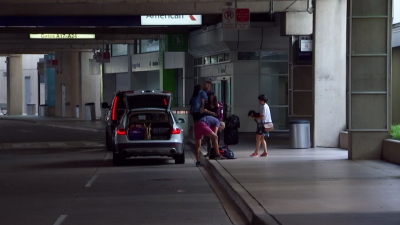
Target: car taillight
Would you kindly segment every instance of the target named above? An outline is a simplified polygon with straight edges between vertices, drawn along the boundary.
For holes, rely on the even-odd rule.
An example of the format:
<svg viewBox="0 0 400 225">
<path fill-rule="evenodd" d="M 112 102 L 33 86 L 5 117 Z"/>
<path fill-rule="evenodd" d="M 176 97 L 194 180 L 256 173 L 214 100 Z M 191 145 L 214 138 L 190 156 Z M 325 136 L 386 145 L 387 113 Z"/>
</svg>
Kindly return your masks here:
<svg viewBox="0 0 400 225">
<path fill-rule="evenodd" d="M 126 133 L 125 129 L 118 129 L 117 131 L 117 135 L 126 135 Z"/>
<path fill-rule="evenodd" d="M 164 97 L 164 102 L 165 106 L 169 105 L 167 103 L 167 101 Z"/>
<path fill-rule="evenodd" d="M 181 132 L 179 128 L 176 128 L 172 129 L 171 135 L 172 134 L 180 134 L 180 132 Z"/>
<path fill-rule="evenodd" d="M 112 120 L 115 120 L 116 114 L 116 108 L 118 97 L 115 97 L 113 108 L 112 113 Z"/>
</svg>

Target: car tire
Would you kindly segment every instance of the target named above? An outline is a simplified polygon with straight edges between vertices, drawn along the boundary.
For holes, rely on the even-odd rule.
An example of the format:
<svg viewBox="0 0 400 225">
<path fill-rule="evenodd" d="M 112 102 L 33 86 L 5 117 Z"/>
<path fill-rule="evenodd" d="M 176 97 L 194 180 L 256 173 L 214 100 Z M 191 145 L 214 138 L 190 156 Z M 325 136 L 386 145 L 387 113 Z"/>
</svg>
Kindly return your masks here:
<svg viewBox="0 0 400 225">
<path fill-rule="evenodd" d="M 123 164 L 125 160 L 126 159 L 118 154 L 113 153 L 113 164 L 114 166 L 118 166 L 123 165 Z"/>
<path fill-rule="evenodd" d="M 175 164 L 184 164 L 185 162 L 185 154 L 183 150 L 183 153 L 175 156 Z"/>
</svg>

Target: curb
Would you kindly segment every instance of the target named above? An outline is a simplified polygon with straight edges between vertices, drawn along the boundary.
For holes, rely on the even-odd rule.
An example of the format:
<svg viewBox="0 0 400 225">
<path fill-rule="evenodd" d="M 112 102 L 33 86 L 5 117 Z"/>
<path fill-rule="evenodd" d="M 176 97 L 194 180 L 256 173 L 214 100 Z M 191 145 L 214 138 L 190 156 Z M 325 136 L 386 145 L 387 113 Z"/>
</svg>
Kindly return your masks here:
<svg viewBox="0 0 400 225">
<path fill-rule="evenodd" d="M 13 121 L 25 123 L 34 124 L 39 125 L 52 127 L 59 128 L 69 129 L 86 131 L 99 132 L 105 133 L 105 128 L 98 128 L 84 127 L 76 126 L 62 125 L 52 124 L 44 122 L 34 121 L 30 120 L 26 120 L 22 119 L 23 120 L 18 119 L 8 118 L 7 119 L 3 118 L 0 117 L 0 120 L 5 121 Z"/>
<path fill-rule="evenodd" d="M 200 153 L 200 160 L 206 170 L 211 173 L 227 192 L 230 197 L 240 209 L 247 219 L 248 223 L 251 225 L 281 225 L 271 215 L 266 212 L 254 198 L 254 197 L 249 194 L 240 183 L 237 182 L 231 174 L 217 161 L 213 160 L 209 160 Z M 191 146 L 194 153 L 194 145 L 193 141 L 188 141 L 189 146 Z"/>
</svg>

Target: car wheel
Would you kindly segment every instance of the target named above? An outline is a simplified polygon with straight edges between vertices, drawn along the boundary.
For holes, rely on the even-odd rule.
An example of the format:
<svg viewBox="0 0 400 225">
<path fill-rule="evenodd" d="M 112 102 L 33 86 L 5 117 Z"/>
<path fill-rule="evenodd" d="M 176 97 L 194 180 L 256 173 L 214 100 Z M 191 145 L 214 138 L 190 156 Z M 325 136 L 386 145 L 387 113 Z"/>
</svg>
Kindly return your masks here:
<svg viewBox="0 0 400 225">
<path fill-rule="evenodd" d="M 125 158 L 118 154 L 113 153 L 113 165 L 115 166 L 119 166 L 123 164 L 125 160 Z"/>
<path fill-rule="evenodd" d="M 185 154 L 183 150 L 183 153 L 179 155 L 176 155 L 175 158 L 175 164 L 184 164 L 185 162 Z"/>
</svg>

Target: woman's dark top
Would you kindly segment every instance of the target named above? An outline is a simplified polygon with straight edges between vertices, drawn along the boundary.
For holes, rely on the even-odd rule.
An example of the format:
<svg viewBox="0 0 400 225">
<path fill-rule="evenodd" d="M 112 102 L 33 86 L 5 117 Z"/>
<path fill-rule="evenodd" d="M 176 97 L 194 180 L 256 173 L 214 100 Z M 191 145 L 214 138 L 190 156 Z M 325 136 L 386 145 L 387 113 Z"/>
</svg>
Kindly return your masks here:
<svg viewBox="0 0 400 225">
<path fill-rule="evenodd" d="M 216 116 L 213 116 L 217 118 L 219 117 L 218 112 L 218 107 L 215 103 L 214 106 L 214 107 L 213 109 L 209 103 L 206 103 L 204 107 L 205 109 L 212 112 L 216 114 Z"/>
</svg>

